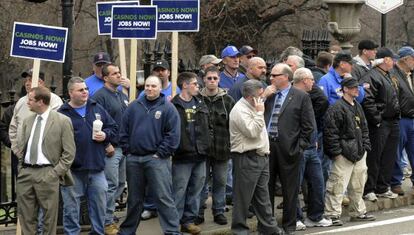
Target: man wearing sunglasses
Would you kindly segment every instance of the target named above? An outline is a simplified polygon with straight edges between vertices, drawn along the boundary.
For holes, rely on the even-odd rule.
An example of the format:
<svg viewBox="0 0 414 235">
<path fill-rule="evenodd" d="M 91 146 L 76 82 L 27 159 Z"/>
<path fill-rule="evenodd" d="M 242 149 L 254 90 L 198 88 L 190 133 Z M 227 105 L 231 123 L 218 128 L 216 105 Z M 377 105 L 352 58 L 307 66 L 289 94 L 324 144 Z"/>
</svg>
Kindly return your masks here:
<svg viewBox="0 0 414 235">
<path fill-rule="evenodd" d="M 210 121 L 209 130 L 212 134 L 212 138 L 208 157 L 206 163 L 206 180 L 200 198 L 200 208 L 198 217 L 195 222 L 196 224 L 200 224 L 204 222 L 204 210 L 203 206 L 208 198 L 208 185 L 210 173 L 211 171 L 212 183 L 212 210 L 214 218 L 214 222 L 221 225 L 227 224 L 227 219 L 224 215 L 225 209 L 225 197 L 227 174 L 227 164 L 230 157 L 229 120 L 229 114 L 235 103 L 231 96 L 229 96 L 225 90 L 217 86 L 220 80 L 219 71 L 216 67 L 213 66 L 206 69 L 204 79 L 205 88 L 200 91 L 201 98 L 207 106 L 210 117 Z"/>
<path fill-rule="evenodd" d="M 240 54 L 241 54 L 240 58 L 240 62 L 239 71 L 241 73 L 246 74 L 248 65 L 248 61 L 252 58 L 257 56 L 258 52 L 257 50 L 248 45 L 243 45 L 239 50 Z"/>
</svg>

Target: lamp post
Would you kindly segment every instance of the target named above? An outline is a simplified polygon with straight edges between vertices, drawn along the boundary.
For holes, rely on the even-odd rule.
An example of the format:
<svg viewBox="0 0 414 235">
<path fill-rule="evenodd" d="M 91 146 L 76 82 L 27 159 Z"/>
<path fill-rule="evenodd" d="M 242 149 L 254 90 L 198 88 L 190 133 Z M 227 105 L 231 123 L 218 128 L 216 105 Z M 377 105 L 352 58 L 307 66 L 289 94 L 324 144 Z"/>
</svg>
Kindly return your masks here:
<svg viewBox="0 0 414 235">
<path fill-rule="evenodd" d="M 353 47 L 350 42 L 360 31 L 361 27 L 359 21 L 359 19 L 361 8 L 365 3 L 365 0 L 323 0 L 328 6 L 330 14 L 330 20 L 328 23 L 328 28 L 330 32 L 335 39 L 339 41 L 341 48 L 345 51 L 349 51 Z"/>
<path fill-rule="evenodd" d="M 72 75 L 72 39 L 73 17 L 73 7 L 74 5 L 73 0 L 61 0 L 62 12 L 62 26 L 68 28 L 68 34 L 66 50 L 65 55 L 65 62 L 63 63 L 62 72 L 63 79 L 62 82 L 62 94 L 65 100 L 66 99 L 68 98 L 67 84 Z"/>
</svg>

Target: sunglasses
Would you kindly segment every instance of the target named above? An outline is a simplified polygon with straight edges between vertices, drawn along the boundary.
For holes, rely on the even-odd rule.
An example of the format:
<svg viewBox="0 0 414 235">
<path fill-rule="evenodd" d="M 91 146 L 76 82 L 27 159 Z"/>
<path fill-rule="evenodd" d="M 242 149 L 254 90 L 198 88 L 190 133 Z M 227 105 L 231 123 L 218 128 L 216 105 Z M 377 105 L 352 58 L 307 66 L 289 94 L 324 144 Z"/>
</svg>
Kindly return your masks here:
<svg viewBox="0 0 414 235">
<path fill-rule="evenodd" d="M 219 79 L 218 77 L 207 77 L 206 76 L 207 80 L 212 81 L 210 80 L 215 80 L 215 81 Z"/>
<path fill-rule="evenodd" d="M 279 74 L 270 74 L 271 77 L 276 77 L 281 76 L 286 74 L 281 74 L 283 73 Z"/>
</svg>

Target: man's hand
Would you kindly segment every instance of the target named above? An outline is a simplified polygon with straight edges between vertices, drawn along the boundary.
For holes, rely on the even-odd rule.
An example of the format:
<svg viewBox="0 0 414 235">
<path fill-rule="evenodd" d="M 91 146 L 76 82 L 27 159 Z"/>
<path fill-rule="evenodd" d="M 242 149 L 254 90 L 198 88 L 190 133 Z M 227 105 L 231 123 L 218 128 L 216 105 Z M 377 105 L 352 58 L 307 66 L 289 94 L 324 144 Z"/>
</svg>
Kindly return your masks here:
<svg viewBox="0 0 414 235">
<path fill-rule="evenodd" d="M 128 89 L 130 86 L 130 80 L 128 78 L 124 77 L 122 77 L 121 80 L 121 84 L 124 88 Z"/>
<path fill-rule="evenodd" d="M 110 157 L 114 156 L 115 152 L 115 150 L 113 146 L 111 145 L 113 144 L 109 144 L 105 149 L 106 154 L 109 158 Z"/>
<path fill-rule="evenodd" d="M 256 112 L 258 112 L 259 114 L 259 112 L 263 113 L 264 111 L 264 101 L 262 97 L 253 97 L 254 102 L 254 106 L 256 110 Z"/>
<path fill-rule="evenodd" d="M 101 131 L 97 133 L 94 135 L 94 140 L 98 142 L 103 142 L 105 140 L 106 136 L 105 132 Z"/>
<path fill-rule="evenodd" d="M 265 99 L 266 98 L 272 94 L 274 94 L 276 91 L 277 90 L 275 86 L 271 85 L 269 85 L 269 87 L 268 85 L 262 94 L 261 97 Z"/>
</svg>

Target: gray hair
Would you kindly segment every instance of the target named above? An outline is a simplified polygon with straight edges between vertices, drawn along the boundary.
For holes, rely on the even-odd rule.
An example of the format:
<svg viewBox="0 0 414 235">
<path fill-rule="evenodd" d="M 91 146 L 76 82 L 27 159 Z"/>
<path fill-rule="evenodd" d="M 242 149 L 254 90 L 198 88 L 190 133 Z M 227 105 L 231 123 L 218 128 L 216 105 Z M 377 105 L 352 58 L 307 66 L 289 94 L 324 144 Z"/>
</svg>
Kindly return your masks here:
<svg viewBox="0 0 414 235">
<path fill-rule="evenodd" d="M 145 81 L 151 78 L 156 78 L 159 82 L 159 83 L 162 87 L 162 79 L 159 77 L 155 75 L 152 75 L 148 76 L 145 80 Z"/>
<path fill-rule="evenodd" d="M 293 55 L 298 55 L 296 56 L 302 57 L 303 56 L 303 52 L 298 48 L 296 47 L 290 46 L 286 48 L 281 54 L 279 60 L 280 61 L 282 62 L 286 60 L 288 56 Z"/>
<path fill-rule="evenodd" d="M 68 82 L 67 87 L 68 91 L 72 90 L 72 89 L 74 85 L 74 84 L 79 83 L 83 83 L 86 81 L 83 78 L 75 76 L 76 77 L 72 77 Z"/>
<path fill-rule="evenodd" d="M 292 81 L 293 77 L 293 72 L 292 70 L 287 64 L 283 63 L 278 63 L 274 65 L 274 67 L 279 66 L 277 67 L 281 67 L 281 73 L 286 75 L 288 76 L 288 80 L 291 81 Z"/>
<path fill-rule="evenodd" d="M 301 57 L 297 55 L 289 55 L 286 60 L 291 59 L 293 59 L 296 64 L 297 68 L 301 68 L 305 67 L 305 63 L 302 57 Z"/>
<path fill-rule="evenodd" d="M 300 82 L 307 78 L 313 77 L 313 75 L 310 69 L 306 68 L 298 68 L 293 75 L 293 83 L 295 84 Z"/>
<path fill-rule="evenodd" d="M 245 99 L 246 98 L 250 96 L 255 96 L 257 90 L 258 90 L 264 87 L 263 86 L 261 82 L 257 80 L 251 79 L 249 79 L 249 80 L 243 83 L 242 90 L 242 95 Z"/>
</svg>

